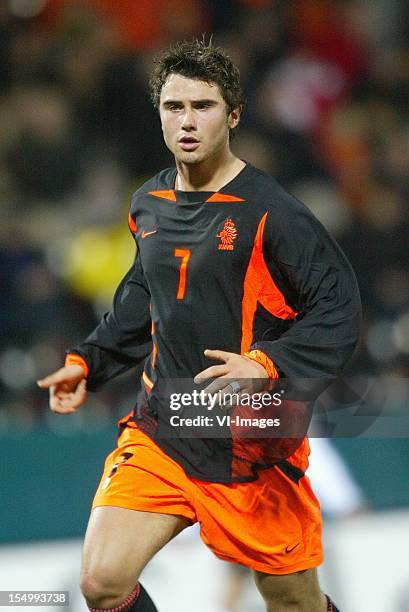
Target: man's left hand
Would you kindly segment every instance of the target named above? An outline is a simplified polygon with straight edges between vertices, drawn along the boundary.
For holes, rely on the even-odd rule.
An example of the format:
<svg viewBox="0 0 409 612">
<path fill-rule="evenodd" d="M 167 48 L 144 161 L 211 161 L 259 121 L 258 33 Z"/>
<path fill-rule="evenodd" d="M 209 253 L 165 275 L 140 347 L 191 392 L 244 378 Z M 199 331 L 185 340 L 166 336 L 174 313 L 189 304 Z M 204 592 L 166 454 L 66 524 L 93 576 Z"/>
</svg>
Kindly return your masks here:
<svg viewBox="0 0 409 612">
<path fill-rule="evenodd" d="M 269 386 L 269 378 L 266 369 L 256 361 L 245 356 L 220 350 L 213 350 L 207 349 L 203 352 L 207 358 L 223 362 L 221 365 L 214 365 L 202 371 L 195 376 L 194 381 L 196 384 L 200 384 L 211 378 L 216 379 L 205 388 L 204 392 L 208 394 L 214 394 L 220 391 L 227 393 L 247 393 L 251 394 L 267 390 Z M 230 383 L 235 383 L 240 385 L 240 390 L 238 391 L 235 384 Z"/>
</svg>

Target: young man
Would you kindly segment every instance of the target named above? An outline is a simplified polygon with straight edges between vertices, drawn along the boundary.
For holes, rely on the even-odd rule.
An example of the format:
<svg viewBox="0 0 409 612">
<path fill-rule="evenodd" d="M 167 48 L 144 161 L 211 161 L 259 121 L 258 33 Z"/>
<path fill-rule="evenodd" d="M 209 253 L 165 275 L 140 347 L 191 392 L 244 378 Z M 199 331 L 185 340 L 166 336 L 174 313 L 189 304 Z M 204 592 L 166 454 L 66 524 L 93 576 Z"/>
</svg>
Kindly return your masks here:
<svg viewBox="0 0 409 612">
<path fill-rule="evenodd" d="M 193 380 L 198 385 L 212 379 L 207 391 L 251 393 L 271 387 L 278 376 L 310 378 L 336 376 L 351 355 L 358 337 L 360 306 L 354 275 L 339 248 L 305 207 L 281 189 L 271 177 L 234 156 L 229 147 L 229 136 L 239 123 L 242 105 L 238 71 L 222 50 L 197 41 L 178 44 L 158 58 L 150 83 L 153 100 L 159 111 L 165 143 L 175 156 L 176 167 L 161 171 L 134 194 L 128 222 L 137 244 L 137 258 L 116 292 L 113 307 L 85 342 L 68 353 L 65 367 L 38 382 L 41 387 L 50 389 L 50 409 L 65 415 L 73 412 L 86 401 L 86 384 L 90 390 L 144 360 L 143 388 L 132 413 L 122 420 L 118 447 L 108 458 L 95 498 L 85 541 L 81 585 L 90 610 L 153 611 L 157 609 L 137 581 L 144 567 L 159 549 L 190 524 L 199 520 L 202 540 L 221 558 L 253 568 L 256 582 L 269 612 L 322 612 L 336 609 L 320 590 L 315 569 L 322 561 L 320 507 L 304 474 L 308 463 L 308 440 L 302 439 L 285 455 L 274 440 L 245 440 L 238 438 L 184 437 L 175 430 L 166 436 L 157 424 L 166 411 L 161 390 L 164 381 Z"/>
</svg>

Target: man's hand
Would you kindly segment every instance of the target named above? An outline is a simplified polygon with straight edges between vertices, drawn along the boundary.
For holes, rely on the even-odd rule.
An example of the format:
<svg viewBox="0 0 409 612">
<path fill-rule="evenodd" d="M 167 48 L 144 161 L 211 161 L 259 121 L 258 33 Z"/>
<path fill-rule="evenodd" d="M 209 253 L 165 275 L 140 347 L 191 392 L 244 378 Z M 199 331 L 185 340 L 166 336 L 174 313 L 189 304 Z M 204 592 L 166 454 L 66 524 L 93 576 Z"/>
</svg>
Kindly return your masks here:
<svg viewBox="0 0 409 612">
<path fill-rule="evenodd" d="M 86 382 L 84 369 L 78 365 L 69 365 L 60 369 L 41 380 L 37 381 L 38 386 L 43 389 L 49 389 L 50 398 L 49 401 L 50 409 L 55 412 L 62 414 L 69 414 L 74 412 L 86 401 Z"/>
<path fill-rule="evenodd" d="M 203 383 L 210 378 L 217 378 L 204 391 L 209 394 L 214 394 L 222 390 L 226 393 L 238 392 L 235 384 L 230 384 L 236 381 L 240 386 L 240 393 L 245 392 L 251 394 L 268 389 L 269 381 L 267 372 L 265 368 L 254 360 L 238 354 L 219 350 L 213 350 L 207 349 L 203 352 L 207 358 L 224 362 L 223 364 L 209 367 L 195 376 L 194 381 L 197 384 Z"/>
</svg>

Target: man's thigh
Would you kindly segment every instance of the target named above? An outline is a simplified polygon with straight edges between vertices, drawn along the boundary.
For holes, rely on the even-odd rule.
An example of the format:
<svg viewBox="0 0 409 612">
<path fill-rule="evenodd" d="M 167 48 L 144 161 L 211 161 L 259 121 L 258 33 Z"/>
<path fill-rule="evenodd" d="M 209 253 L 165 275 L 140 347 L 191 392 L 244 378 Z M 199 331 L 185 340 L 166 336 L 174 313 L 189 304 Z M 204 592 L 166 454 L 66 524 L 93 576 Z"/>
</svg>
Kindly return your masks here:
<svg viewBox="0 0 409 612">
<path fill-rule="evenodd" d="M 139 430 L 126 429 L 119 438 L 117 448 L 107 457 L 102 477 L 93 502 L 93 507 L 84 543 L 81 583 L 86 591 L 115 586 L 133 588 L 142 570 L 156 552 L 182 530 L 197 520 L 190 501 L 185 493 L 186 477 L 182 469 L 163 453 Z"/>
<path fill-rule="evenodd" d="M 154 555 L 158 551 L 168 542 L 185 528 L 192 523 L 184 517 L 150 512 L 145 512 L 116 507 L 105 506 L 94 508 L 91 514 L 84 543 L 82 566 L 82 580 L 92 579 L 98 584 L 134 587 L 142 570 Z"/>
</svg>

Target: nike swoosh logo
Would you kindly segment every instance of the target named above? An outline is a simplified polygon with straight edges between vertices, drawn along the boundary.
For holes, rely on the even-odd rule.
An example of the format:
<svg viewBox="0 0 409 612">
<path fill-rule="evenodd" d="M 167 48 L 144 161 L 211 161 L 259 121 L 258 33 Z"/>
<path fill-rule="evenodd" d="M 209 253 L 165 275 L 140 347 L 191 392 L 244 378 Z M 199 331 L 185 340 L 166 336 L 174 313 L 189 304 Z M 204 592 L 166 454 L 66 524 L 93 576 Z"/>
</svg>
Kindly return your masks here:
<svg viewBox="0 0 409 612">
<path fill-rule="evenodd" d="M 153 234 L 157 233 L 157 229 L 153 229 L 155 230 L 147 231 L 142 231 L 141 238 L 145 238 Z"/>
<path fill-rule="evenodd" d="M 285 550 L 286 553 L 291 553 L 295 548 L 299 546 L 300 542 L 296 543 L 296 544 L 291 546 L 287 546 Z"/>
</svg>

